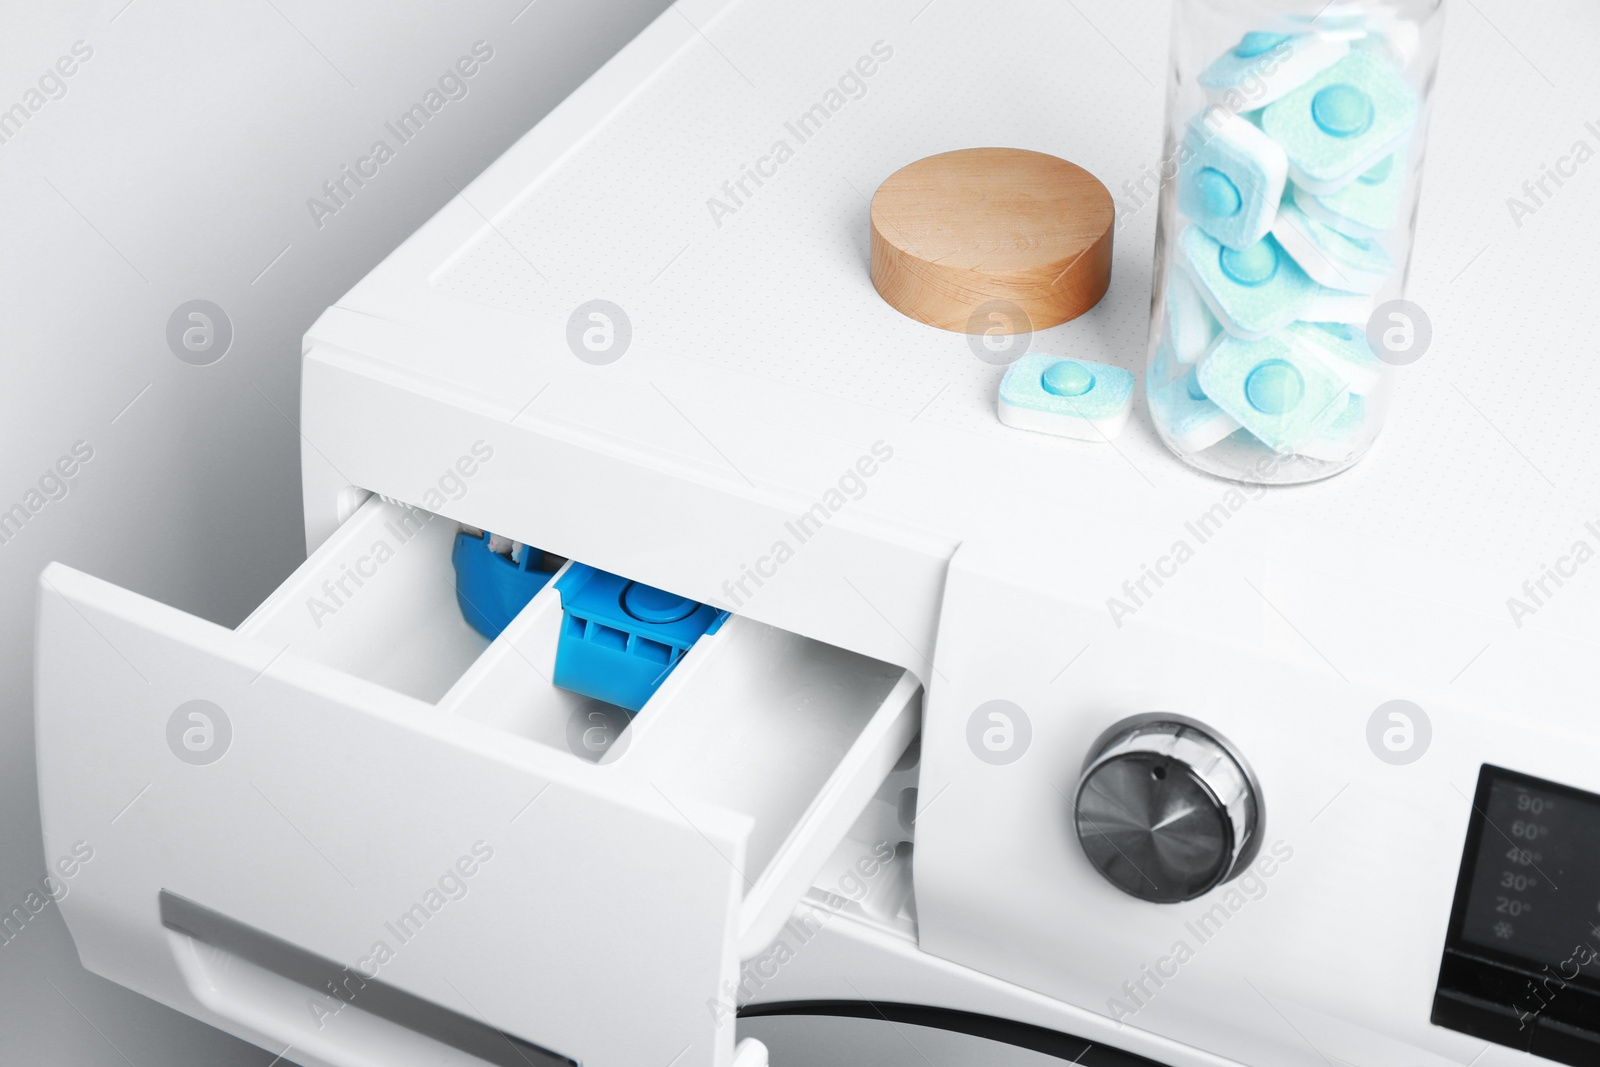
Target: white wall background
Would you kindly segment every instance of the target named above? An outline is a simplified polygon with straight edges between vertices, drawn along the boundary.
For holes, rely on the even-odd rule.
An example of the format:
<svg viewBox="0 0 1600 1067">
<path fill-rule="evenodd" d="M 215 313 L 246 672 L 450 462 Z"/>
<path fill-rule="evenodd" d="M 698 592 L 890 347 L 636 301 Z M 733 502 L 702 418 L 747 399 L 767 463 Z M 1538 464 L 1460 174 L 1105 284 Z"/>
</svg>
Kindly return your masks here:
<svg viewBox="0 0 1600 1067">
<path fill-rule="evenodd" d="M 45 873 L 34 774 L 31 665 L 37 574 L 48 560 L 63 562 L 224 625 L 235 625 L 304 558 L 297 433 L 300 337 L 312 320 L 656 15 L 665 0 L 342 0 L 337 5 L 309 0 L 0 0 L 0 248 L 0 509 L 38 507 L 0 543 L 0 914 L 20 904 Z M 56 908 L 49 905 L 0 948 L 0 1062 L 129 1067 L 270 1063 L 266 1054 L 83 971 Z M 493 48 L 493 59 L 335 215 L 317 225 L 305 202 L 345 164 L 353 165 L 396 118 L 479 40 Z M 226 357 L 207 367 L 180 362 L 166 344 L 166 321 L 180 303 L 206 299 L 223 308 L 235 333 Z M 81 441 L 93 454 L 68 480 L 45 475 Z"/>
</svg>

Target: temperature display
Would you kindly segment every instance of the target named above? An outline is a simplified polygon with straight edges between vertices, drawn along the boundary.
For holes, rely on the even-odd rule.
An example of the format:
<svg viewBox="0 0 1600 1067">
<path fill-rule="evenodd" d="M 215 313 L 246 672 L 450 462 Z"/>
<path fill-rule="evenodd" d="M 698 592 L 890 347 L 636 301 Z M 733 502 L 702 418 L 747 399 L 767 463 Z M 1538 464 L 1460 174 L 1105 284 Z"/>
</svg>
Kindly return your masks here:
<svg viewBox="0 0 1600 1067">
<path fill-rule="evenodd" d="M 1483 765 L 1473 800 L 1451 919 L 1430 1018 L 1431 1022 L 1553 1061 L 1584 1067 L 1600 1064 L 1600 796 L 1491 765 Z"/>
<path fill-rule="evenodd" d="M 1496 776 L 1479 817 L 1482 823 L 1461 933 L 1462 940 L 1539 964 L 1563 967 L 1570 978 L 1575 970 L 1600 979 L 1600 800 L 1558 787 L 1552 788 L 1520 777 Z"/>
</svg>

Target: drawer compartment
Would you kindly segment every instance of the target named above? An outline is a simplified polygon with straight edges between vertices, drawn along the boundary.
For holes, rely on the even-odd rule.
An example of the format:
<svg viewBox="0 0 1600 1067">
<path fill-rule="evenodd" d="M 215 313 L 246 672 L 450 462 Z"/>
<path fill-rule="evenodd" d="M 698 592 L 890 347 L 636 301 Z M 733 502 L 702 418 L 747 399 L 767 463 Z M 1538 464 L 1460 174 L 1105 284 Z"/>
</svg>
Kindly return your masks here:
<svg viewBox="0 0 1600 1067">
<path fill-rule="evenodd" d="M 439 515 L 372 498 L 238 627 L 238 634 L 328 665 L 352 675 L 430 703 L 436 703 L 490 643 L 466 622 L 457 604 L 451 555 L 459 525 Z"/>
<path fill-rule="evenodd" d="M 707 1012 L 744 959 L 770 942 L 916 733 L 921 690 L 897 668 L 737 617 L 695 644 L 634 719 L 550 683 L 562 620 L 560 592 L 551 581 L 492 643 L 466 624 L 456 603 L 450 558 L 455 522 L 373 498 L 234 631 L 214 625 L 56 564 L 41 577 L 36 713 L 42 813 L 48 846 L 84 839 L 96 848 L 61 907 L 86 966 L 117 981 L 307 1065 L 440 1063 L 437 1036 L 417 1036 L 336 991 L 305 991 L 305 1012 L 284 1009 L 298 987 L 270 974 L 223 983 L 220 969 L 194 962 L 219 949 L 163 926 L 161 899 L 182 898 L 229 930 L 235 925 L 339 966 L 398 997 L 416 997 L 585 1067 L 661 1062 L 726 1067 L 734 1061 L 733 1029 Z M 458 1048 L 448 1062 L 481 1062 Z"/>
<path fill-rule="evenodd" d="M 916 734 L 921 706 L 915 678 L 893 666 L 736 616 L 700 640 L 631 722 L 616 709 L 551 685 L 563 616 L 557 579 L 542 590 L 442 702 L 443 709 L 593 760 L 605 778 L 655 792 L 672 806 L 705 804 L 749 818 L 751 829 L 743 861 L 736 865 L 747 891 L 740 912 L 739 956 L 749 959 L 767 945 Z M 603 743 L 585 745 L 595 732 Z"/>
</svg>

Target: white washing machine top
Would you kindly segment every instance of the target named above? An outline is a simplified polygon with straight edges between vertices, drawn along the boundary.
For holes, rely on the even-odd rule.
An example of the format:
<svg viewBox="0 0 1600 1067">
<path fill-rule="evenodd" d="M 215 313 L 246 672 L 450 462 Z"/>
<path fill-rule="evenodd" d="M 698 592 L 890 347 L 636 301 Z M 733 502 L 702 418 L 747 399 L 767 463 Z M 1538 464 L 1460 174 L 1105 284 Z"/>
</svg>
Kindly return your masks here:
<svg viewBox="0 0 1600 1067">
<path fill-rule="evenodd" d="M 1034 336 L 1034 350 L 1142 367 L 1156 203 L 1137 185 L 1160 158 L 1163 5 L 1153 2 L 1091 10 L 1045 2 L 779 5 L 752 1 L 677 5 L 502 158 L 322 318 L 308 336 L 306 487 L 314 543 L 332 527 L 326 487 L 351 482 L 413 500 L 417 472 L 396 461 L 439 424 L 407 421 L 420 402 L 508 438 L 537 437 L 597 481 L 631 494 L 596 457 L 651 472 L 631 511 L 676 547 L 645 566 L 656 583 L 926 671 L 941 564 L 958 544 L 993 545 L 1015 579 L 1100 608 L 1107 633 L 1139 621 L 1213 631 L 1337 665 L 1335 671 L 1447 683 L 1488 645 L 1477 672 L 1532 631 L 1567 657 L 1600 634 L 1594 583 L 1572 557 L 1578 541 L 1600 549 L 1600 434 L 1591 415 L 1600 373 L 1581 353 L 1600 328 L 1585 251 L 1600 240 L 1600 215 L 1583 210 L 1577 183 L 1514 225 L 1503 203 L 1532 162 L 1593 133 L 1565 107 L 1518 108 L 1514 133 L 1485 140 L 1483 126 L 1505 120 L 1517 84 L 1543 85 L 1497 38 L 1468 28 L 1451 34 L 1440 85 L 1409 294 L 1434 322 L 1432 352 L 1400 373 L 1394 416 L 1376 451 L 1351 472 L 1317 485 L 1241 490 L 1186 469 L 1159 445 L 1142 405 L 1114 446 L 1064 441 L 1001 426 L 993 409 L 1001 368 L 976 357 L 968 339 L 893 313 L 867 278 L 868 199 L 886 175 L 919 156 L 968 145 L 1014 145 L 1066 156 L 1098 174 L 1118 199 L 1112 291 L 1089 315 Z M 555 503 L 541 519 L 468 498 L 462 508 L 561 551 L 605 542 L 548 513 L 563 509 L 549 452 L 520 478 Z M 604 366 L 578 359 L 569 344 L 569 319 L 594 299 L 620 307 L 632 332 L 622 357 Z M 783 525 L 821 503 L 828 535 L 806 546 Z M 1524 51 L 1559 62 L 1555 22 L 1529 28 Z M 379 386 L 319 394 L 323 366 Z"/>
</svg>

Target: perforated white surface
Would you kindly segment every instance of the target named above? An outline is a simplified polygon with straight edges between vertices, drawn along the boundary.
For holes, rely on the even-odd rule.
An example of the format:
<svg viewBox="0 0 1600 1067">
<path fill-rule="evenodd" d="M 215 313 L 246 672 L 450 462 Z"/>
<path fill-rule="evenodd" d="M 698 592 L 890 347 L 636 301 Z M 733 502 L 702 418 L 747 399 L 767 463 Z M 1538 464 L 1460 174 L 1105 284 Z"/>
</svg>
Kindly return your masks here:
<svg viewBox="0 0 1600 1067">
<path fill-rule="evenodd" d="M 1156 202 L 1136 206 L 1125 185 L 1159 160 L 1167 7 L 1156 0 L 821 2 L 799 5 L 747 0 L 723 9 L 690 3 L 663 16 L 685 23 L 677 51 L 595 123 L 574 123 L 570 145 L 512 152 L 471 189 L 473 237 L 424 263 L 403 249 L 343 304 L 438 336 L 473 334 L 451 358 L 370 352 L 516 408 L 544 382 L 558 383 L 531 409 L 697 462 L 729 481 L 811 499 L 873 435 L 895 440 L 914 461 L 938 466 L 942 499 L 921 504 L 880 490 L 860 507 L 961 540 L 980 511 L 989 529 L 1059 522 L 1060 494 L 1082 515 L 1113 513 L 1154 530 L 1174 530 L 1219 499 L 1227 487 L 1183 466 L 1157 443 L 1142 399 L 1116 448 L 1061 441 L 1002 427 L 993 410 L 1000 369 L 975 358 L 965 338 L 908 321 L 879 301 L 867 276 L 868 201 L 878 182 L 910 159 L 966 145 L 1014 145 L 1060 154 L 1090 168 L 1112 190 L 1120 209 L 1113 286 L 1102 304 L 1079 320 L 1035 336 L 1034 350 L 1105 361 L 1142 373 Z M 1530 12 L 1510 4 L 1460 5 L 1447 29 L 1409 294 L 1433 319 L 1433 350 L 1401 374 L 1394 416 L 1374 452 L 1353 471 L 1314 486 L 1274 490 L 1250 510 L 1251 534 L 1299 564 L 1358 576 L 1413 560 L 1473 564 L 1484 614 L 1503 613 L 1503 599 L 1600 520 L 1596 270 L 1600 160 L 1585 163 L 1518 225 L 1506 201 L 1581 140 L 1600 152 L 1600 76 L 1585 49 L 1600 37 L 1600 8 L 1574 0 Z M 633 320 L 635 355 L 603 370 L 577 366 L 561 341 L 571 309 L 597 296 L 619 303 Z M 878 42 L 893 54 L 803 143 L 790 126 Z M 632 423 L 622 404 L 659 403 L 652 389 L 691 425 L 668 434 Z M 782 140 L 794 153 L 736 203 L 724 189 Z M 1561 594 L 1572 609 L 1591 604 L 1589 575 Z M 722 389 L 756 400 L 731 411 Z M 479 337 L 516 337 L 486 350 Z M 717 224 L 708 199 L 729 205 Z"/>
</svg>

